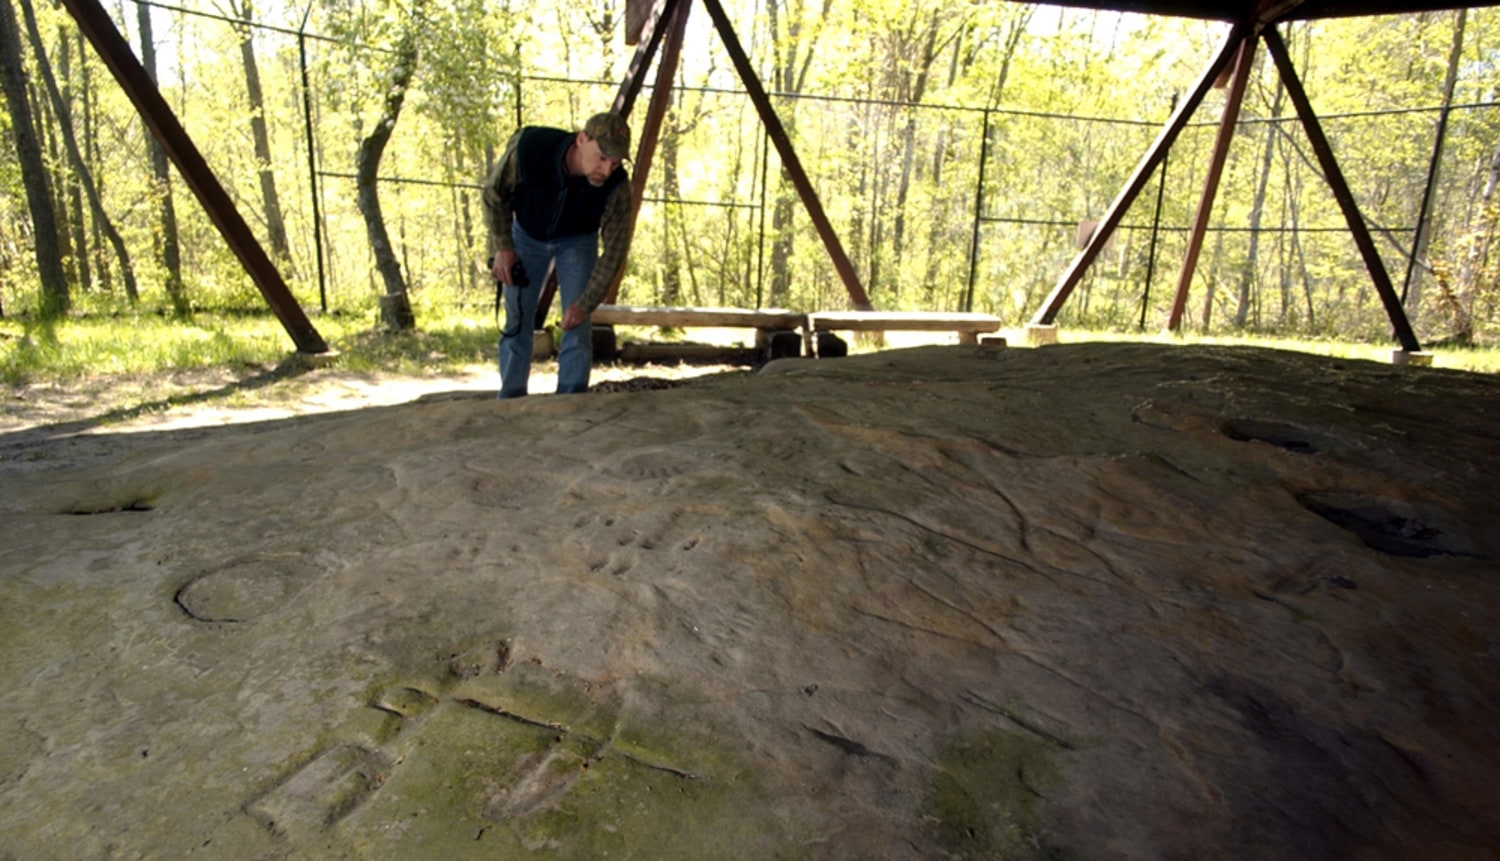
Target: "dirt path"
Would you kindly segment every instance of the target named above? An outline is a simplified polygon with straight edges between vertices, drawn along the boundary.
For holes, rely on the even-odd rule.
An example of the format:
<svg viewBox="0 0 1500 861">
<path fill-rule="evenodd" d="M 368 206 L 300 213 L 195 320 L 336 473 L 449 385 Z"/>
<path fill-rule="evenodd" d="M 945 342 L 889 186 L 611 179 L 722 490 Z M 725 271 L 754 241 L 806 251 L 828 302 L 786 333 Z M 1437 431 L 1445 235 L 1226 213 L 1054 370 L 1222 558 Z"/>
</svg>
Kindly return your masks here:
<svg viewBox="0 0 1500 861">
<path fill-rule="evenodd" d="M 487 369 L 473 368 L 459 375 L 413 377 L 380 373 L 368 374 L 321 368 L 294 375 L 252 368 L 240 373 L 225 369 L 177 372 L 150 376 L 98 377 L 63 383 L 39 383 L 7 386 L 0 412 L 0 434 L 49 428 L 55 433 L 113 433 L 164 430 L 277 419 L 297 415 L 405 402 L 439 391 L 495 389 Z"/>
<path fill-rule="evenodd" d="M 148 431 L 197 436 L 214 427 L 405 403 L 430 395 L 461 393 L 492 397 L 499 385 L 494 368 L 475 365 L 456 373 L 416 376 L 385 373 L 359 373 L 336 369 L 313 369 L 294 372 L 260 367 L 182 371 L 155 375 L 101 376 L 76 381 L 5 386 L 0 407 L 0 471 L 47 469 L 76 465 L 120 452 L 134 444 L 133 435 Z M 744 370 L 731 365 L 605 365 L 595 369 L 591 383 L 594 390 L 648 387 L 700 375 Z M 541 395 L 555 388 L 555 361 L 534 366 L 530 390 Z"/>
<path fill-rule="evenodd" d="M 441 393 L 464 392 L 493 394 L 499 388 L 496 373 L 492 367 L 475 365 L 457 373 L 416 376 L 379 372 L 360 373 L 334 369 L 315 369 L 293 374 L 252 368 L 238 373 L 225 369 L 176 372 L 152 376 L 98 377 L 65 383 L 41 383 L 6 386 L 0 410 L 0 435 L 50 428 L 52 433 L 122 433 L 189 428 L 279 419 L 299 415 L 398 404 Z M 723 365 L 617 365 L 596 367 L 591 383 L 595 389 L 606 390 L 629 386 L 644 380 L 678 380 L 706 374 L 730 372 L 742 369 Z M 540 363 L 533 372 L 531 390 L 539 395 L 549 393 L 555 385 L 555 363 Z"/>
</svg>

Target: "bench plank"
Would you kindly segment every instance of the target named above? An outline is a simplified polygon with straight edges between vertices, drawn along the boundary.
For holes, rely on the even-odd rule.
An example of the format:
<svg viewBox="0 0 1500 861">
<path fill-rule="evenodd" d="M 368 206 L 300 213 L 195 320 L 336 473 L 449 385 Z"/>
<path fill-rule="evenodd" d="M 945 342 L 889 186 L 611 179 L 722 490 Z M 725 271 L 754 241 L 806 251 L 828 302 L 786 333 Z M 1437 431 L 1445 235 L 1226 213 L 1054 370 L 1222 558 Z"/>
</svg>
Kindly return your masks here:
<svg viewBox="0 0 1500 861">
<path fill-rule="evenodd" d="M 807 317 L 801 313 L 777 309 L 752 310 L 748 309 L 659 306 L 624 306 L 607 304 L 598 306 L 593 313 L 592 320 L 595 324 L 682 327 L 733 328 L 751 328 L 767 330 L 796 330 L 806 327 Z"/>
<path fill-rule="evenodd" d="M 890 312 L 868 311 L 837 311 L 833 312 L 818 312 L 808 315 L 808 325 L 816 331 L 846 330 L 851 331 L 881 331 L 894 330 L 917 331 L 951 331 L 965 333 L 986 333 L 998 331 L 1001 325 L 1000 318 L 988 314 L 959 312 Z"/>
</svg>

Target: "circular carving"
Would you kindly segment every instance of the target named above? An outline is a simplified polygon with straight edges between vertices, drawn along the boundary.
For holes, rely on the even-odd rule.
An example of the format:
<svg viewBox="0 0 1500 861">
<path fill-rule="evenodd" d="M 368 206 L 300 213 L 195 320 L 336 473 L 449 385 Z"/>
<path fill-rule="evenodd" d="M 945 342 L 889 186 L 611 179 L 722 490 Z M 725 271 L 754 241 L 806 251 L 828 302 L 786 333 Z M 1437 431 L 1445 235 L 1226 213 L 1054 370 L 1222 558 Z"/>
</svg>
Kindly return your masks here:
<svg viewBox="0 0 1500 861">
<path fill-rule="evenodd" d="M 313 576 L 313 572 L 298 560 L 266 559 L 241 560 L 220 569 L 202 574 L 181 587 L 173 599 L 192 619 L 204 622 L 244 622 L 266 615 L 282 607 L 300 593 Z"/>
</svg>

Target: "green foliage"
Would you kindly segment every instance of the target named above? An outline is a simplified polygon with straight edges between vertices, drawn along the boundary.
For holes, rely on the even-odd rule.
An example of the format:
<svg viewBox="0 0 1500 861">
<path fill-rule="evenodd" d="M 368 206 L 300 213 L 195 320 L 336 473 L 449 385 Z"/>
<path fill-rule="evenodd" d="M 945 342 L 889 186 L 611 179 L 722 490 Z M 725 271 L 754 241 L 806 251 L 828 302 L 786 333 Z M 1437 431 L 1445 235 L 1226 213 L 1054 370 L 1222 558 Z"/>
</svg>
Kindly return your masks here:
<svg viewBox="0 0 1500 861">
<path fill-rule="evenodd" d="M 769 89 L 802 91 L 776 99 L 804 166 L 868 293 L 880 308 L 950 310 L 967 304 L 1017 325 L 1030 317 L 1075 255 L 1079 223 L 1101 216 L 1169 114 L 1226 36 L 1221 24 L 1016 3 L 782 0 L 727 10 Z M 255 30 L 275 172 L 291 242 L 291 258 L 278 263 L 298 302 L 341 319 L 365 319 L 381 291 L 353 189 L 354 158 L 392 78 L 390 49 L 412 14 L 420 15 L 418 64 L 401 123 L 381 162 L 381 198 L 393 245 L 424 331 L 440 330 L 421 315 L 488 306 L 490 286 L 480 267 L 487 249 L 476 185 L 516 121 L 571 127 L 612 100 L 634 49 L 623 44 L 616 7 L 432 0 L 410 3 L 336 1 L 314 7 L 300 43 L 301 12 L 270 6 Z M 776 201 L 791 197 L 778 163 L 707 18 L 695 9 L 669 123 L 676 155 L 672 187 L 664 181 L 664 143 L 650 180 L 621 301 L 652 304 L 670 293 L 691 304 L 764 305 L 773 272 L 786 272 L 784 304 L 803 310 L 848 305 L 845 290 L 801 204 L 791 205 L 790 246 L 778 254 L 769 231 Z M 1217 334 L 1241 320 L 1248 331 L 1382 335 L 1388 324 L 1318 167 L 1262 51 L 1211 219 L 1210 234 L 1188 302 L 1187 325 Z M 1338 19 L 1282 29 L 1393 279 L 1404 280 L 1457 15 Z M 1483 257 L 1485 172 L 1500 138 L 1500 110 L 1491 104 L 1500 90 L 1500 10 L 1469 9 L 1455 100 L 1433 205 L 1432 257 L 1482 340 L 1496 325 L 1493 281 Z M 1215 89 L 1171 152 L 1157 216 L 1156 176 L 1064 312 L 1066 326 L 1164 324 L 1224 98 Z M 85 314 L 151 314 L 164 303 L 153 190 L 140 120 L 91 51 L 75 52 L 68 83 L 80 113 L 86 98 L 94 123 L 90 158 L 142 282 L 141 308 L 129 308 L 110 251 L 89 254 L 95 282 L 76 294 Z M 259 169 L 247 131 L 249 109 L 233 22 L 157 8 L 164 92 L 259 238 Z M 265 308 L 265 303 L 202 210 L 176 181 L 186 289 L 198 313 Z M 0 159 L 0 307 L 13 316 L 36 308 L 23 201 L 11 161 Z M 1412 313 L 1425 339 L 1453 328 L 1430 275 Z M 66 16 L 41 8 L 45 33 L 77 38 Z M 1259 245 L 1252 256 L 1249 227 L 1263 181 Z M 310 127 L 304 125 L 301 55 L 306 50 Z M 121 24 L 129 37 L 136 9 L 127 2 Z M 1273 154 L 1267 172 L 1260 157 L 1269 134 Z"/>
<path fill-rule="evenodd" d="M 137 377 L 195 371 L 243 374 L 248 371 L 269 372 L 288 365 L 293 347 L 280 322 L 268 314 L 198 314 L 190 324 L 175 320 L 164 311 L 114 316 L 74 316 L 50 323 L 0 319 L 0 380 L 7 384 L 60 383 L 108 376 Z M 493 320 L 476 307 L 465 311 L 418 305 L 418 318 L 425 321 L 420 331 L 390 332 L 381 327 L 374 309 L 365 314 L 316 316 L 311 320 L 334 352 L 328 368 L 359 373 L 381 372 L 413 376 L 460 373 L 492 365 L 497 332 Z M 1112 330 L 1063 329 L 1062 340 L 1069 343 L 1100 340 L 1252 346 L 1389 363 L 1394 345 L 1380 333 L 1365 343 L 1342 339 L 1248 335 L 1184 336 L 1119 328 Z M 1428 347 L 1435 367 L 1500 374 L 1500 347 L 1453 346 Z M 640 336 L 656 341 L 673 338 L 671 333 L 632 329 L 619 332 L 622 340 Z M 1024 343 L 1024 332 L 1013 330 L 1001 332 L 1015 344 Z M 863 339 L 852 346 L 858 352 L 881 348 Z M 889 346 L 904 346 L 905 341 L 892 335 Z"/>
<path fill-rule="evenodd" d="M 189 325 L 160 314 L 129 315 L 110 317 L 79 317 L 61 321 L 8 323 L 1 329 L 5 344 L 0 356 L 0 378 L 9 383 L 56 380 L 99 375 L 123 375 L 244 365 L 273 364 L 288 353 L 288 338 L 274 318 L 212 318 L 205 314 Z"/>
<path fill-rule="evenodd" d="M 187 324 L 163 312 L 107 316 L 75 316 L 52 322 L 0 320 L 0 380 L 11 384 L 70 380 L 96 376 L 157 374 L 181 371 L 273 369 L 289 361 L 294 347 L 280 322 L 268 314 L 199 314 Z M 328 343 L 335 357 L 328 366 L 355 372 L 381 371 L 409 375 L 456 372 L 491 362 L 497 334 L 490 320 L 425 307 L 418 312 L 428 322 L 420 332 L 389 333 L 380 328 L 374 314 L 313 317 L 311 322 Z"/>
</svg>

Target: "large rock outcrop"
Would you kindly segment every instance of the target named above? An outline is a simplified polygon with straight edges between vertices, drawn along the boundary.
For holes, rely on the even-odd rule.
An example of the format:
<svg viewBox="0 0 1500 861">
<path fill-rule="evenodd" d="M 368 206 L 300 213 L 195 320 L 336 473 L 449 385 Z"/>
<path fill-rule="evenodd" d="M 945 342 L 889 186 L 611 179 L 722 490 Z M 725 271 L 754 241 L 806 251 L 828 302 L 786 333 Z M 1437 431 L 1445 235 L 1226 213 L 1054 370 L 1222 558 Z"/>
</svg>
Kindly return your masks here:
<svg viewBox="0 0 1500 861">
<path fill-rule="evenodd" d="M 470 395 L 210 431 L 137 435 L 128 450 L 66 468 L 1 470 L 0 856 L 22 858 L 1141 858 L 1484 858 L 1500 848 L 1500 528 L 1500 383 L 1491 377 L 1251 349 L 1075 344 L 1031 350 L 941 346 L 822 361 L 792 361 L 661 390 L 505 402 Z"/>
</svg>

